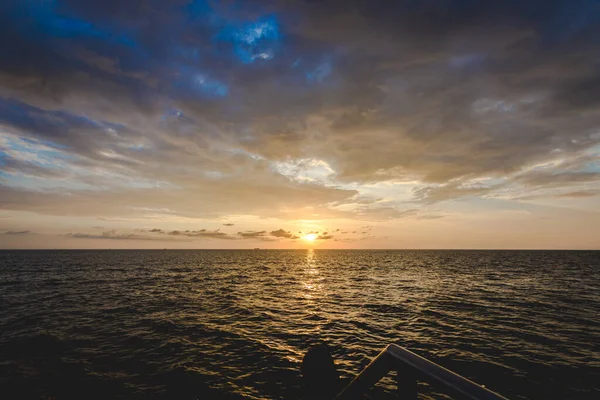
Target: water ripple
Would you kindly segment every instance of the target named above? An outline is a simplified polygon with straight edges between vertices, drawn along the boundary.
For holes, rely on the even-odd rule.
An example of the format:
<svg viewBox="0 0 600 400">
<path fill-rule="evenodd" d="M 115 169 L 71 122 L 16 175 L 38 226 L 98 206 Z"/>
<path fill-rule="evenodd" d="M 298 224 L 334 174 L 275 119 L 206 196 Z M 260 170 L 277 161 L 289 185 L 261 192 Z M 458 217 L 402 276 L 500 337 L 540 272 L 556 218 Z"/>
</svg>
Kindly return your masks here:
<svg viewBox="0 0 600 400">
<path fill-rule="evenodd" d="M 587 399 L 600 397 L 600 252 L 422 251 L 0 251 L 0 391 L 19 399 L 137 398 L 141 399 L 246 398 L 298 399 L 301 394 L 300 361 L 309 344 L 324 340 L 332 346 L 341 374 L 347 378 L 356 373 L 388 343 L 398 343 L 513 399 Z M 420 383 L 425 398 L 445 398 L 432 387 Z M 392 381 L 387 379 L 380 390 L 389 392 Z"/>
</svg>

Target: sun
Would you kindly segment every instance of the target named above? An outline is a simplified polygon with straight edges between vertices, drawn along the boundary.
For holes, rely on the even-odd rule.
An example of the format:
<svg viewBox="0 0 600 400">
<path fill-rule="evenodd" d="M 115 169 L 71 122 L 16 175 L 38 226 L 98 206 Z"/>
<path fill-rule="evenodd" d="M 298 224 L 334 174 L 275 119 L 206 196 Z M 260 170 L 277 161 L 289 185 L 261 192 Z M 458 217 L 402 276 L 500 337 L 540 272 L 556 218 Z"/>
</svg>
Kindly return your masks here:
<svg viewBox="0 0 600 400">
<path fill-rule="evenodd" d="M 310 234 L 307 234 L 302 237 L 304 241 L 313 242 L 316 240 L 317 236 L 317 234 L 312 233 L 308 233 Z"/>
</svg>

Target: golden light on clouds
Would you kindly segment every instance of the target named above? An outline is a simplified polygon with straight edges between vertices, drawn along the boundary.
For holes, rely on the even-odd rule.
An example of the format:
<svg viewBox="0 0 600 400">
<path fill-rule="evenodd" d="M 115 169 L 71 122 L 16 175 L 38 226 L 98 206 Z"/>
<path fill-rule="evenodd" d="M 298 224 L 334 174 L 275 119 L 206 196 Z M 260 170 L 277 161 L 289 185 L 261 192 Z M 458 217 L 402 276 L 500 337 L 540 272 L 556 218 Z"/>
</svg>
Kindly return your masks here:
<svg viewBox="0 0 600 400">
<path fill-rule="evenodd" d="M 541 248 L 600 249 L 600 219 L 600 103 L 596 90 L 600 69 L 580 67 L 595 65 L 600 57 L 595 20 L 582 22 L 579 15 L 597 15 L 595 1 L 529 2 L 545 5 L 544 12 L 524 18 L 522 2 L 465 2 L 449 0 L 442 13 L 426 2 L 329 1 L 329 8 L 341 3 L 335 19 L 324 18 L 320 7 L 307 6 L 304 1 L 260 1 L 251 9 L 224 6 L 168 7 L 158 13 L 150 5 L 130 16 L 126 8 L 94 6 L 102 1 L 4 1 L 12 11 L 0 13 L 3 37 L 19 38 L 17 42 L 0 50 L 8 61 L 0 64 L 0 249 L 9 248 L 339 248 Z M 152 40 L 145 30 L 148 26 L 169 36 L 164 40 Z M 562 24 L 553 23 L 555 16 L 565 14 L 563 2 L 570 6 Z M 481 37 L 481 24 L 501 27 Z M 506 60 L 511 60 L 511 74 L 505 74 Z M 117 59 L 126 69 L 110 64 Z"/>
</svg>

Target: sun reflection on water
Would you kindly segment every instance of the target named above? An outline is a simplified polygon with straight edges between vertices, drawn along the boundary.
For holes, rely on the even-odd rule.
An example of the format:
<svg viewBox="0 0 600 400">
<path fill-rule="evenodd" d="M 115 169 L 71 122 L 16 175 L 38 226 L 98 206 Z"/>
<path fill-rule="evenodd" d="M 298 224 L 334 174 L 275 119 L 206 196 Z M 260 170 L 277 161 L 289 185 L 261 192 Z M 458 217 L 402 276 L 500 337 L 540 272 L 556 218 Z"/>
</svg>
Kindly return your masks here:
<svg viewBox="0 0 600 400">
<path fill-rule="evenodd" d="M 307 299 L 313 299 L 316 297 L 320 297 L 319 295 L 322 291 L 322 284 L 320 283 L 323 279 L 320 275 L 314 249 L 308 249 L 307 252 L 304 271 L 304 275 L 302 280 L 302 284 L 305 290 L 303 297 Z"/>
<path fill-rule="evenodd" d="M 94 371 L 103 370 L 117 389 L 106 398 L 129 398 L 168 390 L 194 374 L 207 385 L 250 398 L 297 398 L 301 382 L 299 375 L 301 358 L 315 341 L 331 344 L 339 371 L 345 379 L 353 376 L 388 343 L 397 343 L 426 356 L 430 356 L 493 388 L 517 388 L 506 393 L 521 398 L 537 398 L 553 389 L 564 390 L 564 398 L 590 398 L 596 387 L 592 375 L 587 382 L 572 376 L 572 371 L 586 370 L 595 359 L 598 298 L 590 288 L 600 287 L 598 254 L 590 252 L 365 251 L 309 250 L 257 251 L 13 252 L 0 270 L 0 282 L 16 282 L 0 288 L 13 299 L 24 317 L 51 316 L 44 322 L 53 333 L 28 337 L 21 327 L 10 323 L 12 316 L 0 308 L 0 315 L 9 329 L 6 343 L 17 357 L 29 357 L 31 347 L 57 346 L 58 350 L 42 354 L 60 357 L 48 365 L 62 374 L 73 370 L 70 362 L 63 365 L 62 357 L 78 356 Z M 549 386 L 519 378 L 527 375 L 551 378 L 558 386 Z M 82 384 L 96 385 L 96 377 L 81 370 Z M 161 384 L 138 384 L 138 379 L 124 381 L 121 373 Z M 442 398 L 429 387 L 422 387 L 426 399 Z M 41 300 L 32 302 L 28 292 L 40 290 Z M 23 387 L 40 383 L 23 376 Z M 123 354 L 137 358 L 135 363 L 123 363 Z M 122 392 L 121 383 L 131 384 L 131 392 Z M 89 296 L 90 285 L 103 296 Z M 385 380 L 384 387 L 392 393 L 393 383 Z M 166 369 L 174 371 L 168 379 L 162 380 Z M 88 345 L 94 342 L 106 344 L 100 347 Z M 45 265 L 44 274 L 35 266 Z M 208 395 L 197 398 L 222 398 Z"/>
</svg>

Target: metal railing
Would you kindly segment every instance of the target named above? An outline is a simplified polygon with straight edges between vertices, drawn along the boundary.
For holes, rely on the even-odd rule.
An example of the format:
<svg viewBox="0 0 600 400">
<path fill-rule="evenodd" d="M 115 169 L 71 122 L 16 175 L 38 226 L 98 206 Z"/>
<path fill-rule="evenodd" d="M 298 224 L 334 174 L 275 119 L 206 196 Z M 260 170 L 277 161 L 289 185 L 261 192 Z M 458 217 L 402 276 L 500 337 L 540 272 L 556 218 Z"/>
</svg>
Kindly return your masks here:
<svg viewBox="0 0 600 400">
<path fill-rule="evenodd" d="M 336 400 L 363 399 L 365 394 L 380 380 L 391 371 L 396 371 L 397 394 L 399 399 L 417 399 L 417 381 L 423 381 L 444 387 L 449 394 L 457 398 L 475 400 L 509 400 L 504 397 L 492 391 L 410 351 L 394 344 L 390 344 L 354 379 L 347 386 L 336 398 Z"/>
</svg>

